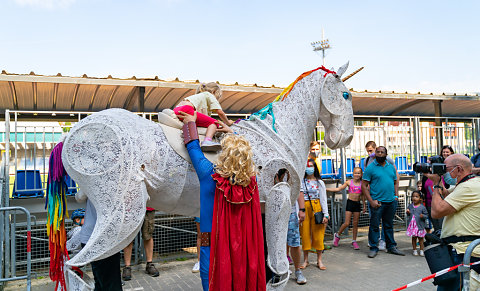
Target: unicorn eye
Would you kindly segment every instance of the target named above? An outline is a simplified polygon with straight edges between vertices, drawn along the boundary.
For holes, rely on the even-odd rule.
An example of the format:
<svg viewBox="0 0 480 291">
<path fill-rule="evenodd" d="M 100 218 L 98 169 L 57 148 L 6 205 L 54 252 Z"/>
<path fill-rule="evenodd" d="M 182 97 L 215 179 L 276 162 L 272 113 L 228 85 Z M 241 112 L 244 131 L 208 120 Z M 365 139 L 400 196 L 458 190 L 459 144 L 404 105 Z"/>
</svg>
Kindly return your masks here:
<svg viewBox="0 0 480 291">
<path fill-rule="evenodd" d="M 350 92 L 343 92 L 343 95 L 344 99 L 347 99 L 345 100 L 349 99 L 350 95 Z"/>
</svg>

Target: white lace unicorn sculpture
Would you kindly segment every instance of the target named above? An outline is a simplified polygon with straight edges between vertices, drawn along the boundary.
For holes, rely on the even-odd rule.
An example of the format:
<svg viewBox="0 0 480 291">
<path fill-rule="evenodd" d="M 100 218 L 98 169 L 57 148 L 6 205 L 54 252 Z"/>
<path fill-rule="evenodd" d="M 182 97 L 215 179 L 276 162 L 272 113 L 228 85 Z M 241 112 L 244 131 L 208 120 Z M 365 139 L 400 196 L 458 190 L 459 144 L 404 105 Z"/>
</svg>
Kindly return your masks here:
<svg viewBox="0 0 480 291">
<path fill-rule="evenodd" d="M 67 262 L 67 266 L 82 266 L 92 261 L 104 258 L 120 251 L 132 241 L 142 225 L 146 204 L 163 212 L 193 216 L 199 216 L 199 182 L 191 164 L 175 152 L 169 144 L 160 125 L 122 109 L 109 109 L 88 116 L 72 128 L 63 145 L 62 159 L 65 169 L 78 184 L 81 190 L 80 196 L 86 195 L 97 209 L 97 222 L 90 239 L 86 245 L 77 255 Z M 233 130 L 247 138 L 251 143 L 258 172 L 257 178 L 261 201 L 265 201 L 266 237 L 268 249 L 268 263 L 273 272 L 281 276 L 280 282 L 267 284 L 269 289 L 283 289 L 288 279 L 288 263 L 285 249 L 290 208 L 299 195 L 301 180 L 304 174 L 310 143 L 317 121 L 321 121 L 325 128 L 325 143 L 332 149 L 348 146 L 353 137 L 353 115 L 351 94 L 340 78 L 347 68 L 348 62 L 337 73 L 324 69 L 316 70 L 296 83 L 288 96 L 282 101 L 272 103 L 270 113 L 263 119 L 246 120 L 232 126 Z M 290 172 L 291 181 L 274 184 L 274 175 L 282 167 Z"/>
</svg>

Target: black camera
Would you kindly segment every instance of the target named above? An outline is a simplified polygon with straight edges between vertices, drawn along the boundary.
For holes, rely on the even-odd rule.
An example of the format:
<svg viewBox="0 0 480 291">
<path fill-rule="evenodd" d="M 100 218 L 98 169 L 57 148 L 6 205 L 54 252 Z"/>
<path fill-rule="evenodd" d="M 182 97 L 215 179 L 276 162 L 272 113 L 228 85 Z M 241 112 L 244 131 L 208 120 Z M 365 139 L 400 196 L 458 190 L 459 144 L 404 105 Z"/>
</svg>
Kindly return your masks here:
<svg viewBox="0 0 480 291">
<path fill-rule="evenodd" d="M 440 176 L 446 173 L 446 165 L 444 164 L 444 160 L 442 156 L 436 155 L 437 156 L 432 156 L 427 159 L 431 162 L 429 163 L 415 163 L 413 166 L 413 170 L 417 173 L 430 173 L 440 175 Z"/>
</svg>

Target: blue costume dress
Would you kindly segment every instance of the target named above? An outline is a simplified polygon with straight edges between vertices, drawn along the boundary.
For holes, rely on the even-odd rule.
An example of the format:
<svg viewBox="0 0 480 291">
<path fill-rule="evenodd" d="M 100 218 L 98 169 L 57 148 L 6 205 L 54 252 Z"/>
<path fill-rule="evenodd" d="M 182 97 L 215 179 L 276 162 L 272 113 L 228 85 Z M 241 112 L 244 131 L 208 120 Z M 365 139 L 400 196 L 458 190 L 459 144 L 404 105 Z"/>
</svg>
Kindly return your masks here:
<svg viewBox="0 0 480 291">
<path fill-rule="evenodd" d="M 189 155 L 198 177 L 200 184 L 200 232 L 212 232 L 212 222 L 214 202 L 215 190 L 216 184 L 212 177 L 214 173 L 214 165 L 207 159 L 205 157 L 200 147 L 199 140 L 193 140 L 186 145 Z M 200 251 L 200 275 L 202 282 L 203 290 L 207 291 L 209 287 L 209 274 L 210 252 L 210 246 L 207 247 L 201 246 Z"/>
</svg>

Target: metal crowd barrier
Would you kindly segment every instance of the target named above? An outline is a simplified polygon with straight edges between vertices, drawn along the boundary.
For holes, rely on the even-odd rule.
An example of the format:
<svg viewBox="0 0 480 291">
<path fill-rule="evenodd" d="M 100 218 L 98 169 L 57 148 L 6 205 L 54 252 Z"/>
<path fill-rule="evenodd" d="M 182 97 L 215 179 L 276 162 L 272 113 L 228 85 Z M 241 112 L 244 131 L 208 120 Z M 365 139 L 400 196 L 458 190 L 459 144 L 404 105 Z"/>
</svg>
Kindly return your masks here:
<svg viewBox="0 0 480 291">
<path fill-rule="evenodd" d="M 2 229 L 0 233 L 0 253 L 6 254 L 4 264 L 0 264 L 0 282 L 2 285 L 6 282 L 18 280 L 27 280 L 27 291 L 31 290 L 31 280 L 32 276 L 31 265 L 31 216 L 29 211 L 22 207 L 2 207 L 0 210 L 0 218 Z M 17 276 L 16 273 L 16 236 L 16 211 L 21 211 L 25 213 L 26 217 L 27 236 L 26 234 L 27 245 L 26 254 L 27 252 L 26 271 L 26 275 L 22 276 Z"/>
<path fill-rule="evenodd" d="M 463 273 L 463 286 L 462 290 L 465 291 L 469 291 L 470 289 L 470 263 L 471 255 L 474 249 L 479 245 L 480 245 L 480 239 L 477 239 L 469 244 L 466 251 L 464 255 L 463 264 L 462 266 L 459 266 L 458 271 L 462 273 Z"/>
</svg>

